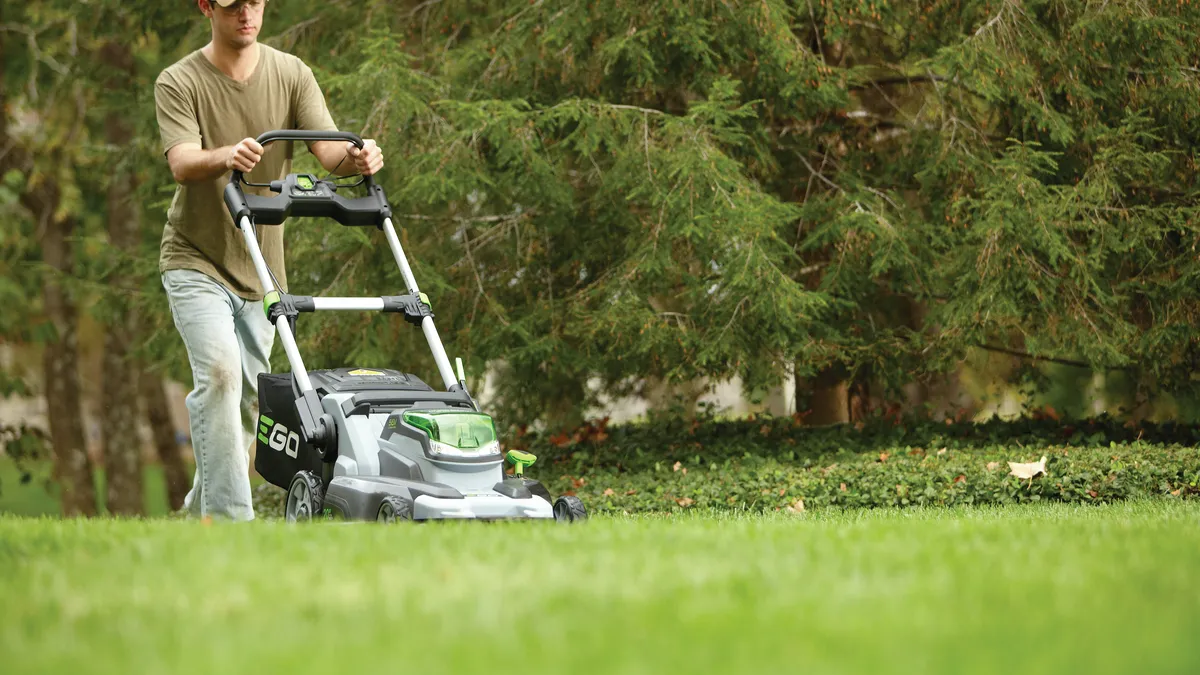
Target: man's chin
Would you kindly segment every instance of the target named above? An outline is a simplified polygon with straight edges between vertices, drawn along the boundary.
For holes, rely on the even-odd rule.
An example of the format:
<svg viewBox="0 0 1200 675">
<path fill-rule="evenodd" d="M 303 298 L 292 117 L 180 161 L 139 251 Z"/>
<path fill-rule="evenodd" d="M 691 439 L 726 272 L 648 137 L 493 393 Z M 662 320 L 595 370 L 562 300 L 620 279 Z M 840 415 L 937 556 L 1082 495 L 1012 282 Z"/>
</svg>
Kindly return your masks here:
<svg viewBox="0 0 1200 675">
<path fill-rule="evenodd" d="M 256 34 L 244 35 L 246 34 L 236 34 L 230 37 L 229 44 L 236 49 L 245 49 L 255 44 L 256 40 Z"/>
</svg>

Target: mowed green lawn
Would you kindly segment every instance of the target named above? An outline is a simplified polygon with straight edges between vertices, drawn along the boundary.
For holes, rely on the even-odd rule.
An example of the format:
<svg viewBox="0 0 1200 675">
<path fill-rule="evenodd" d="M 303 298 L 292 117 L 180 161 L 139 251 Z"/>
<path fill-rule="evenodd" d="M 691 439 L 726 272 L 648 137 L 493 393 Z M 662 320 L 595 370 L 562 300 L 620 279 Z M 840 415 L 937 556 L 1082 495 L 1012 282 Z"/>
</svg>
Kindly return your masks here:
<svg viewBox="0 0 1200 675">
<path fill-rule="evenodd" d="M 538 523 L 400 525 L 259 522 L 240 525 L 169 520 L 76 522 L 0 516 L 0 671 L 8 673 L 684 673 L 1200 673 L 1200 503 L 1163 500 L 1105 506 L 1044 506 L 728 517 L 685 516 L 599 519 L 573 526 Z"/>
</svg>

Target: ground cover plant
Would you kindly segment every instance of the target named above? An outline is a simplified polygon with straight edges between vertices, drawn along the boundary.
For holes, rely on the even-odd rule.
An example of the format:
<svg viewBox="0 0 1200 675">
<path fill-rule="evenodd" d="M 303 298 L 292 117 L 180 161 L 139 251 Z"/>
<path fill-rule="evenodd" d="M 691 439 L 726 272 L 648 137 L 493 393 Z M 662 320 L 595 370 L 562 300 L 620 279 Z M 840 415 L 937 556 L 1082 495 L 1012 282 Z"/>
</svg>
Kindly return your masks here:
<svg viewBox="0 0 1200 675">
<path fill-rule="evenodd" d="M 610 427 L 602 421 L 585 425 L 568 434 L 534 434 L 511 442 L 539 454 L 538 473 L 556 493 L 578 493 L 594 510 L 623 512 L 652 511 L 695 507 L 753 511 L 831 507 L 903 507 L 923 505 L 998 504 L 1045 501 L 1090 503 L 1156 496 L 1185 499 L 1200 493 L 1200 454 L 1194 450 L 1200 431 L 1195 425 L 1130 423 L 1106 417 L 1066 422 L 1042 415 L 1013 421 L 997 420 L 979 424 L 879 417 L 857 429 L 849 426 L 805 427 L 797 417 L 769 417 L 732 420 L 667 418 Z M 1046 461 L 1032 476 L 1011 465 L 1036 463 Z"/>
<path fill-rule="evenodd" d="M 0 623 L 0 649 L 5 672 L 171 673 L 254 672 L 498 672 L 653 673 L 669 672 L 1180 673 L 1200 669 L 1200 649 L 1193 638 L 1200 626 L 1200 503 L 1157 499 L 1101 505 L 1058 504 L 747 514 L 693 512 L 644 516 L 598 516 L 581 525 L 452 523 L 392 526 L 318 523 L 296 526 L 276 520 L 237 525 L 165 520 L 63 520 L 0 516 L 0 591 L 6 619 Z"/>
</svg>

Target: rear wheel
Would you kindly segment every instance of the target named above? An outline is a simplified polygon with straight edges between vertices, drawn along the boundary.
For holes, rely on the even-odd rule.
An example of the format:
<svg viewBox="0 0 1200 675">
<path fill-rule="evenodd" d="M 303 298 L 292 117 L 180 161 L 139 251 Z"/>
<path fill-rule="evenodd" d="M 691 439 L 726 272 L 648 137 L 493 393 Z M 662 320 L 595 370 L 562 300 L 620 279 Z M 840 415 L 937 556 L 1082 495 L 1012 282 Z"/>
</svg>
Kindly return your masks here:
<svg viewBox="0 0 1200 675">
<path fill-rule="evenodd" d="M 399 497 L 393 496 L 389 496 L 384 498 L 379 508 L 377 516 L 377 521 L 381 523 L 394 523 L 408 521 L 412 521 L 412 504 L 409 500 Z"/>
<path fill-rule="evenodd" d="M 587 519 L 587 512 L 582 502 L 578 497 L 571 495 L 564 495 L 555 500 L 553 507 L 554 514 L 556 521 L 563 523 L 568 523 L 585 520 Z"/>
<path fill-rule="evenodd" d="M 323 501 L 323 485 L 320 478 L 308 471 L 300 471 L 295 476 L 290 484 L 285 507 L 286 521 L 291 522 L 298 522 L 311 521 L 315 515 L 321 512 Z"/>
</svg>

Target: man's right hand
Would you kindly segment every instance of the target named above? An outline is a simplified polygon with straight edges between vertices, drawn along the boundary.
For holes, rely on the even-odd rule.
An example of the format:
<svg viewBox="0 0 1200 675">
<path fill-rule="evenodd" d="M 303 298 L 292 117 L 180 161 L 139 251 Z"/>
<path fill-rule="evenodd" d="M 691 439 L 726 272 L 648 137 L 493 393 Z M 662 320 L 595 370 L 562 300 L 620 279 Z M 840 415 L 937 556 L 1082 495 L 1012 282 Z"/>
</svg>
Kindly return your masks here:
<svg viewBox="0 0 1200 675">
<path fill-rule="evenodd" d="M 238 170 L 248 174 L 262 158 L 264 148 L 253 138 L 246 138 L 232 147 L 226 161 L 226 170 Z"/>
</svg>

